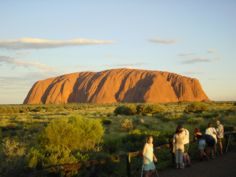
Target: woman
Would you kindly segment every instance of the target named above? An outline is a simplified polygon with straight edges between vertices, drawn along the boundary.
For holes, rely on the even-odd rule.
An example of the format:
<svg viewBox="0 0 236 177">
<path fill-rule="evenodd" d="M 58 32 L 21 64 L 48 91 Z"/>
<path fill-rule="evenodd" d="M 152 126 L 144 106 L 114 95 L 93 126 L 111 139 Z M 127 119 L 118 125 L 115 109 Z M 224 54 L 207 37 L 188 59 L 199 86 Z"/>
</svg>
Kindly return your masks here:
<svg viewBox="0 0 236 177">
<path fill-rule="evenodd" d="M 176 129 L 176 133 L 174 134 L 173 141 L 173 152 L 175 153 L 176 167 L 177 168 L 182 168 L 183 170 L 184 166 L 183 158 L 184 154 L 184 144 L 185 134 L 181 126 L 179 124 Z"/>
<path fill-rule="evenodd" d="M 152 136 L 148 136 L 145 144 L 143 150 L 142 155 L 143 153 L 143 163 L 144 177 L 148 177 L 152 176 L 155 172 L 155 167 L 154 162 L 157 162 L 157 159 L 154 153 L 153 142 L 153 138 Z"/>
<path fill-rule="evenodd" d="M 216 129 L 217 133 L 217 141 L 219 146 L 219 150 L 221 155 L 223 154 L 223 145 L 224 131 L 224 127 L 219 120 L 216 121 L 217 127 Z"/>
</svg>

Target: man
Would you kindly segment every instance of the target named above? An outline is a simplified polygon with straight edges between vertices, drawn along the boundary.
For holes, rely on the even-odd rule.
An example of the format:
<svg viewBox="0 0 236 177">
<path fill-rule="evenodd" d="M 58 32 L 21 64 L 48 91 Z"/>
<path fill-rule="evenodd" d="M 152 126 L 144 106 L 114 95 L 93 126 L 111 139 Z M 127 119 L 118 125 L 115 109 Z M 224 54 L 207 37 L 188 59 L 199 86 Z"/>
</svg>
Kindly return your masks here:
<svg viewBox="0 0 236 177">
<path fill-rule="evenodd" d="M 224 132 L 224 128 L 220 121 L 218 120 L 216 121 L 217 129 L 216 127 L 217 136 L 217 140 L 219 148 L 220 153 L 222 156 L 223 152 L 223 144 Z"/>
</svg>

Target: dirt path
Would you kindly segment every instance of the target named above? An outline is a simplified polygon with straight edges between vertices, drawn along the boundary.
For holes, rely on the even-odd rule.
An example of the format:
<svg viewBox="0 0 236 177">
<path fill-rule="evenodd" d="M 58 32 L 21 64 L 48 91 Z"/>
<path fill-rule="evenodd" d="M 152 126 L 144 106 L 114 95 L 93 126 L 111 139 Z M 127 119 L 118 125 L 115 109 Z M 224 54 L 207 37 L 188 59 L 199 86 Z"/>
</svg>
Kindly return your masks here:
<svg viewBox="0 0 236 177">
<path fill-rule="evenodd" d="M 201 162 L 197 162 L 195 163 L 190 167 L 183 169 L 170 169 L 159 172 L 160 177 L 236 177 L 236 151 L 232 151 L 234 152 L 229 152 L 226 154 L 222 156 L 215 158 L 217 159 Z"/>
</svg>

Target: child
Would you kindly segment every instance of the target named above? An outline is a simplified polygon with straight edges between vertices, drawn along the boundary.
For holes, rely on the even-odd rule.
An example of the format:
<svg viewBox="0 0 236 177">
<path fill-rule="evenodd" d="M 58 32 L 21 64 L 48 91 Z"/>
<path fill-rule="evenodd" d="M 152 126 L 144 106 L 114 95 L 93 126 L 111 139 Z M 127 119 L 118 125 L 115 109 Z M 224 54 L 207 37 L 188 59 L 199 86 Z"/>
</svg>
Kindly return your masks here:
<svg viewBox="0 0 236 177">
<path fill-rule="evenodd" d="M 195 134 L 195 135 L 198 141 L 198 149 L 200 153 L 200 159 L 201 161 L 205 159 L 209 160 L 208 159 L 208 157 L 206 153 L 205 152 L 206 145 L 206 141 L 204 137 L 200 131 Z"/>
<path fill-rule="evenodd" d="M 153 146 L 153 137 L 148 135 L 147 140 L 144 146 L 142 154 L 143 154 L 143 163 L 144 177 L 148 177 L 152 176 L 155 172 L 155 167 L 154 162 L 157 162 L 157 159 L 154 153 Z"/>
</svg>

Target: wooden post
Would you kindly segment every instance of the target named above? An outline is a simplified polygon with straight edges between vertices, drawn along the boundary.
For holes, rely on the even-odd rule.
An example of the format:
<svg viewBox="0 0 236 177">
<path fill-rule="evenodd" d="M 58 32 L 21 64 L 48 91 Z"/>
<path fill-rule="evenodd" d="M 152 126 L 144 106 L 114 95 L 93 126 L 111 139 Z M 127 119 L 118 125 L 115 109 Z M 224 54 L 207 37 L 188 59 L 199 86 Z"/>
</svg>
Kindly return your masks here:
<svg viewBox="0 0 236 177">
<path fill-rule="evenodd" d="M 131 160 L 130 153 L 127 153 L 126 157 L 127 169 L 127 177 L 131 177 L 131 169 L 130 164 L 131 166 Z"/>
<path fill-rule="evenodd" d="M 229 134 L 227 139 L 227 143 L 225 152 L 226 152 L 227 154 L 228 150 L 230 144 L 231 138 L 231 134 Z"/>
</svg>

